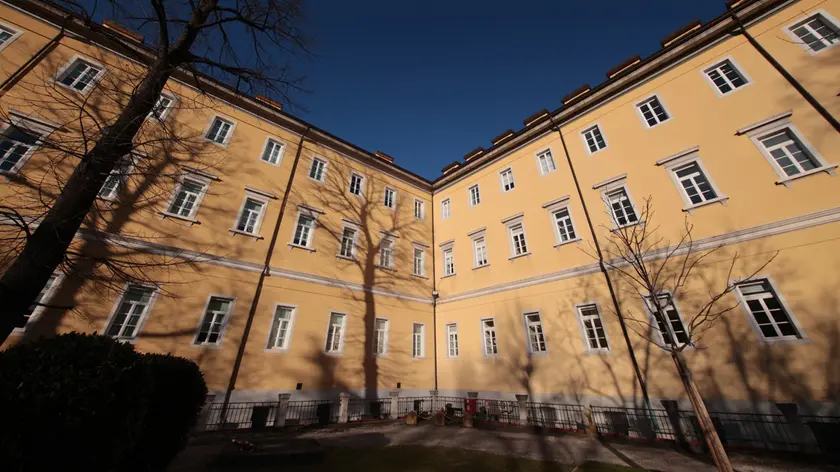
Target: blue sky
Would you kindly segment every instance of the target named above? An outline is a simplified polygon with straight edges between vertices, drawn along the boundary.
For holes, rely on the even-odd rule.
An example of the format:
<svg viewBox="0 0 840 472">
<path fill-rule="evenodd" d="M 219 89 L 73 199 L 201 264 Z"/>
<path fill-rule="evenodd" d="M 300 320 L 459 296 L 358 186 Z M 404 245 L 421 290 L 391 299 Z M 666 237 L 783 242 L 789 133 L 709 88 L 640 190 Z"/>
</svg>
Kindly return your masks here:
<svg viewBox="0 0 840 472">
<path fill-rule="evenodd" d="M 437 0 L 415 1 L 370 1 L 308 0 L 306 32 L 314 41 L 315 56 L 295 69 L 306 76 L 305 86 L 310 92 L 293 97 L 305 110 L 291 110 L 294 114 L 363 148 L 383 151 L 395 157 L 399 165 L 432 180 L 440 175 L 440 168 L 478 146 L 489 147 L 491 139 L 504 130 L 522 128 L 521 120 L 542 108 L 555 109 L 564 95 L 586 82 L 593 86 L 605 80 L 604 72 L 635 53 L 644 57 L 659 49 L 659 40 L 695 18 L 705 22 L 724 12 L 724 0 L 496 1 Z"/>
</svg>

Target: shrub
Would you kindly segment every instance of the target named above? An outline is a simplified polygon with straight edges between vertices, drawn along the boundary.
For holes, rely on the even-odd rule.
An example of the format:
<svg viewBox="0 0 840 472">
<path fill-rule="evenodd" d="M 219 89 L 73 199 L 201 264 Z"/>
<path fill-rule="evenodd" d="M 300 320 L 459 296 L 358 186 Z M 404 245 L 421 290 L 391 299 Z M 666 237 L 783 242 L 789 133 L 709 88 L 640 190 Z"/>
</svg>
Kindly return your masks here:
<svg viewBox="0 0 840 472">
<path fill-rule="evenodd" d="M 132 346 L 103 336 L 72 333 L 14 346 L 0 353 L 0 403 L 4 408 L 0 441 L 0 452 L 4 470 L 44 470 L 51 468 L 91 471 L 126 470 L 146 471 L 163 469 L 184 445 L 185 439 L 203 404 L 207 389 L 201 372 L 193 362 L 169 355 L 137 354 Z"/>
</svg>

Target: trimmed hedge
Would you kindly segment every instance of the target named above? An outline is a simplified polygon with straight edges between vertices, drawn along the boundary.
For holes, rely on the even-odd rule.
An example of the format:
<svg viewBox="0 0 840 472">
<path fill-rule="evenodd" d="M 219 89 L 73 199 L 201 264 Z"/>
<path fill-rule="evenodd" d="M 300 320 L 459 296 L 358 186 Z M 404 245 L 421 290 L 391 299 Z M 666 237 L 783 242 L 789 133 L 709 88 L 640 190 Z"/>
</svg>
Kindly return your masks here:
<svg viewBox="0 0 840 472">
<path fill-rule="evenodd" d="M 133 345 L 119 342 L 105 336 L 71 333 L 14 346 L 0 353 L 0 404 L 3 408 L 0 432 L 0 452 L 4 470 L 44 470 L 51 468 L 92 471 L 129 470 L 160 470 L 180 449 L 204 402 L 206 386 L 198 367 L 190 361 L 168 355 L 142 355 L 135 352 Z"/>
</svg>

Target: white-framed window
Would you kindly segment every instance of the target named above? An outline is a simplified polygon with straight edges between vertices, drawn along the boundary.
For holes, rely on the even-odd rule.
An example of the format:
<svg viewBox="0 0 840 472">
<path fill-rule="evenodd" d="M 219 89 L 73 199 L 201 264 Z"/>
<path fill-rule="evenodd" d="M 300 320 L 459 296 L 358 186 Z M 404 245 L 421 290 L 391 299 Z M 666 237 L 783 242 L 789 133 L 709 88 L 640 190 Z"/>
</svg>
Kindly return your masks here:
<svg viewBox="0 0 840 472">
<path fill-rule="evenodd" d="M 453 247 L 443 248 L 443 268 L 444 276 L 450 276 L 455 275 L 454 248 Z"/>
<path fill-rule="evenodd" d="M 425 276 L 425 264 L 426 252 L 425 248 L 416 246 L 413 249 L 413 274 L 419 276 Z"/>
<path fill-rule="evenodd" d="M 832 16 L 824 10 L 820 10 L 805 19 L 801 19 L 784 29 L 791 37 L 807 51 L 811 54 L 815 54 L 831 48 L 840 43 L 840 23 Z"/>
<path fill-rule="evenodd" d="M 156 291 L 150 287 L 133 284 L 128 284 L 123 293 L 119 301 L 106 331 L 106 335 L 112 337 L 120 339 L 135 339 L 137 336 L 141 327 L 148 315 L 152 305 Z"/>
<path fill-rule="evenodd" d="M 670 294 L 663 294 L 658 295 L 656 303 L 651 296 L 645 298 L 646 303 L 651 316 L 655 321 L 655 325 L 660 334 L 661 340 L 666 347 L 672 345 L 672 338 L 668 328 L 669 327 L 675 336 L 677 345 L 682 345 L 689 342 L 689 335 L 675 304 Z M 656 308 L 657 303 L 663 316 L 667 320 L 668 326 L 663 324 L 663 320 L 655 316 Z"/>
<path fill-rule="evenodd" d="M 609 351 L 610 348 L 606 333 L 598 306 L 594 303 L 589 303 L 576 306 L 576 308 L 583 333 L 583 339 L 586 352 Z"/>
<path fill-rule="evenodd" d="M 356 240 L 358 232 L 356 228 L 347 226 L 343 228 L 339 251 L 339 255 L 344 258 L 355 259 L 355 254 Z M 302 228 L 301 229 L 301 236 L 304 231 L 312 231 Z"/>
<path fill-rule="evenodd" d="M 384 191 L 384 199 L 383 203 L 385 207 L 392 209 L 396 208 L 396 190 L 392 188 L 386 187 Z"/>
<path fill-rule="evenodd" d="M 202 199 L 207 192 L 208 184 L 207 180 L 191 176 L 181 176 L 180 181 L 176 187 L 171 201 L 167 208 L 166 213 L 188 219 L 194 219 Z"/>
<path fill-rule="evenodd" d="M 718 195 L 699 163 L 697 160 L 686 164 L 674 167 L 671 171 L 678 182 L 682 190 L 690 205 L 698 205 L 702 203 L 718 199 Z"/>
<path fill-rule="evenodd" d="M 525 235 L 524 224 L 521 220 L 508 224 L 508 232 L 510 237 L 511 251 L 511 257 L 515 257 L 525 255 L 529 253 L 527 246 Z"/>
<path fill-rule="evenodd" d="M 416 359 L 423 358 L 425 357 L 425 325 L 421 323 L 414 323 L 412 330 L 412 357 Z"/>
<path fill-rule="evenodd" d="M 636 104 L 637 111 L 645 124 L 647 128 L 652 128 L 670 119 L 670 115 L 661 102 L 658 96 L 652 96 Z"/>
<path fill-rule="evenodd" d="M 484 353 L 485 357 L 495 356 L 498 355 L 497 340 L 495 322 L 493 318 L 481 319 L 481 321 Z"/>
<path fill-rule="evenodd" d="M 316 219 L 314 215 L 301 211 L 298 216 L 291 244 L 297 246 L 308 248 L 312 248 L 314 231 L 316 224 Z"/>
<path fill-rule="evenodd" d="M 537 165 L 540 173 L 540 175 L 545 175 L 555 171 L 556 169 L 556 165 L 552 153 L 550 149 L 546 149 L 541 151 L 536 154 Z"/>
<path fill-rule="evenodd" d="M 346 322 L 346 314 L 333 312 L 330 315 L 326 339 L 325 352 L 334 354 L 343 352 Z"/>
<path fill-rule="evenodd" d="M 174 107 L 175 103 L 175 97 L 166 93 L 161 93 L 149 114 L 149 117 L 161 122 L 165 120 L 168 115 Z"/>
<path fill-rule="evenodd" d="M 31 120 L 13 111 L 8 111 L 11 118 L 9 122 L 0 124 L 0 174 L 16 174 L 35 152 L 42 143 L 42 139 L 51 133 L 55 128 L 49 125 Z"/>
<path fill-rule="evenodd" d="M 223 332 L 230 314 L 234 299 L 226 297 L 211 296 L 208 302 L 203 316 L 200 323 L 199 330 L 194 341 L 194 345 L 220 345 L 223 337 Z"/>
<path fill-rule="evenodd" d="M 68 65 L 59 72 L 57 80 L 59 84 L 79 92 L 85 93 L 92 89 L 104 74 L 104 67 L 91 61 L 86 60 L 79 57 L 74 57 Z"/>
<path fill-rule="evenodd" d="M 557 240 L 558 244 L 576 240 L 577 237 L 572 219 L 568 208 L 562 208 L 552 212 L 551 214 Z"/>
<path fill-rule="evenodd" d="M 253 196 L 246 196 L 238 216 L 236 223 L 235 230 L 241 232 L 254 235 L 258 235 L 268 202 L 257 198 Z"/>
<path fill-rule="evenodd" d="M 232 135 L 233 130 L 235 126 L 234 122 L 217 116 L 215 116 L 211 122 L 211 124 L 205 135 L 206 139 L 215 143 L 225 145 L 229 142 Z"/>
<path fill-rule="evenodd" d="M 451 218 L 451 198 L 446 198 L 441 201 L 441 219 L 444 220 Z"/>
<path fill-rule="evenodd" d="M 23 33 L 15 29 L 10 26 L 4 24 L 0 24 L 0 51 L 1 51 L 10 44 L 18 37 Z"/>
<path fill-rule="evenodd" d="M 479 205 L 481 202 L 479 185 L 476 184 L 469 187 L 468 192 L 469 206 L 472 207 Z"/>
<path fill-rule="evenodd" d="M 120 158 L 115 165 L 109 174 L 99 192 L 97 197 L 107 200 L 115 200 L 123 190 L 134 167 L 135 161 L 135 156 L 131 155 L 127 155 Z"/>
<path fill-rule="evenodd" d="M 282 161 L 285 148 L 285 143 L 272 138 L 267 138 L 264 148 L 260 158 L 263 161 L 275 165 L 279 165 Z"/>
<path fill-rule="evenodd" d="M 395 245 L 394 240 L 388 237 L 383 237 L 380 242 L 379 257 L 379 265 L 384 268 L 393 269 L 395 261 Z"/>
<path fill-rule="evenodd" d="M 623 186 L 617 189 L 605 192 L 605 196 L 614 224 L 618 227 L 627 226 L 638 222 L 638 217 L 633 203 L 630 198 L 626 188 Z"/>
<path fill-rule="evenodd" d="M 736 285 L 739 297 L 752 325 L 763 341 L 768 342 L 803 339 L 804 337 L 793 315 L 773 286 L 769 279 L 757 279 Z"/>
<path fill-rule="evenodd" d="M 485 236 L 482 234 L 478 236 L 473 238 L 474 262 L 474 266 L 476 268 L 485 266 L 489 264 L 488 259 L 487 249 Z"/>
<path fill-rule="evenodd" d="M 285 350 L 289 349 L 291 339 L 294 316 L 296 311 L 296 307 L 292 306 L 278 304 L 275 308 L 269 333 L 269 337 L 267 345 L 267 349 Z"/>
<path fill-rule="evenodd" d="M 705 69 L 703 73 L 712 84 L 719 95 L 725 95 L 743 86 L 747 85 L 749 81 L 745 75 L 739 69 L 730 58 L 716 64 L 709 68 Z"/>
<path fill-rule="evenodd" d="M 539 312 L 523 313 L 529 352 L 532 354 L 546 352 L 547 348 L 541 317 Z"/>
<path fill-rule="evenodd" d="M 42 303 L 48 303 L 56 291 L 61 282 L 62 276 L 61 272 L 57 272 L 52 274 L 37 296 L 33 303 L 28 309 L 23 318 L 16 324 L 15 329 L 18 330 L 23 330 L 27 325 L 31 321 L 41 313 L 45 307 L 41 306 Z"/>
<path fill-rule="evenodd" d="M 362 195 L 364 178 L 359 174 L 355 173 L 351 173 L 349 184 L 349 189 L 348 189 L 351 194 L 359 196 Z"/>
<path fill-rule="evenodd" d="M 581 132 L 582 137 L 590 155 L 606 148 L 607 144 L 600 129 L 599 125 L 595 125 L 588 128 Z"/>
<path fill-rule="evenodd" d="M 424 201 L 414 198 L 414 215 L 415 219 L 422 220 L 425 218 L 425 205 Z"/>
<path fill-rule="evenodd" d="M 311 164 L 309 172 L 309 178 L 319 182 L 324 182 L 326 178 L 328 163 L 325 159 L 314 157 Z"/>
<path fill-rule="evenodd" d="M 500 182 L 501 188 L 503 193 L 509 192 L 515 188 L 515 183 L 512 168 L 509 167 L 499 172 Z"/>
<path fill-rule="evenodd" d="M 378 356 L 383 356 L 387 353 L 389 326 L 389 320 L 382 318 L 376 318 L 374 324 L 373 353 Z"/>
<path fill-rule="evenodd" d="M 459 354 L 458 328 L 456 323 L 451 323 L 446 325 L 447 343 L 447 358 L 457 358 Z"/>
</svg>

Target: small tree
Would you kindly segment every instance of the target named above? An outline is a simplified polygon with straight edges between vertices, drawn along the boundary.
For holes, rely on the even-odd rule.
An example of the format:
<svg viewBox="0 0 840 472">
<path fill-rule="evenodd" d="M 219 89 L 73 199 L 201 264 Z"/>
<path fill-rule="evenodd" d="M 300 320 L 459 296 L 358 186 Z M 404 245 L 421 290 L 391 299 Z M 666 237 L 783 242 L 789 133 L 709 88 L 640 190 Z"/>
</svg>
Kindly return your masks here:
<svg viewBox="0 0 840 472">
<path fill-rule="evenodd" d="M 670 353 L 689 400 L 695 412 L 709 450 L 719 471 L 732 471 L 731 465 L 683 353 L 687 347 L 694 346 L 700 338 L 717 320 L 737 307 L 737 303 L 725 303 L 725 297 L 736 289 L 736 282 L 733 278 L 740 257 L 737 252 L 730 256 L 724 256 L 721 245 L 705 248 L 696 246 L 692 235 L 693 227 L 687 218 L 675 244 L 658 234 L 659 228 L 654 225 L 652 199 L 648 196 L 634 224 L 622 225 L 613 219 L 616 229 L 608 228 L 610 234 L 604 246 L 605 266 L 619 277 L 623 291 L 643 301 L 653 318 L 646 315 L 636 316 L 629 310 L 623 309 L 619 316 L 628 321 L 627 326 L 645 340 Z M 685 290 L 688 283 L 700 279 L 699 270 L 710 263 L 712 254 L 726 257 L 728 268 L 722 284 L 708 279 L 706 292 L 700 304 L 691 311 L 687 327 L 677 333 L 669 317 L 669 311 L 673 309 L 673 301 Z M 738 279 L 738 283 L 751 280 L 775 258 L 775 254 L 746 276 Z"/>
</svg>

